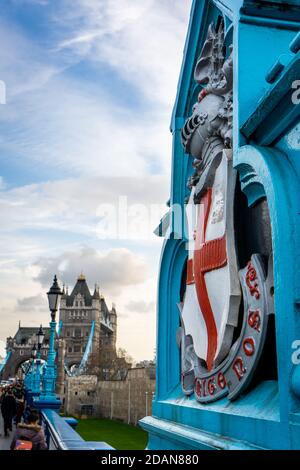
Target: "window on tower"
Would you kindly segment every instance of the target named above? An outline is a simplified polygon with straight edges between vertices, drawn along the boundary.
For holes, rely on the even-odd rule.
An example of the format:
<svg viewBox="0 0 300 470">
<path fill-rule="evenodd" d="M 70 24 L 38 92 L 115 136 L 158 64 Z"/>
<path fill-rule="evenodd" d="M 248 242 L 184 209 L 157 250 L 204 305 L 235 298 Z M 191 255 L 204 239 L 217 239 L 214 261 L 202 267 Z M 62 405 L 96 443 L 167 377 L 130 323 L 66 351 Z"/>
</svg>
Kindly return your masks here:
<svg viewBox="0 0 300 470">
<path fill-rule="evenodd" d="M 79 328 L 75 328 L 75 338 L 81 338 L 82 334 L 81 329 Z"/>
</svg>

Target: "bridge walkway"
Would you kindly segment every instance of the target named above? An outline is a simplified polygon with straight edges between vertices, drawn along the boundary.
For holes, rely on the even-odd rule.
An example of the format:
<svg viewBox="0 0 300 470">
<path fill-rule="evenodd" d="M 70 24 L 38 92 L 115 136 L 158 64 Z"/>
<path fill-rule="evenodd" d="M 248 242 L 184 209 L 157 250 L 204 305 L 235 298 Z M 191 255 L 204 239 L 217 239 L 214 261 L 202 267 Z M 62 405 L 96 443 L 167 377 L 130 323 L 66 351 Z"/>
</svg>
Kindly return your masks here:
<svg viewBox="0 0 300 470">
<path fill-rule="evenodd" d="M 1 413 L 0 414 L 0 451 L 5 450 L 9 450 L 13 435 L 14 429 L 7 438 L 6 436 L 5 438 L 4 434 L 3 419 Z"/>
</svg>

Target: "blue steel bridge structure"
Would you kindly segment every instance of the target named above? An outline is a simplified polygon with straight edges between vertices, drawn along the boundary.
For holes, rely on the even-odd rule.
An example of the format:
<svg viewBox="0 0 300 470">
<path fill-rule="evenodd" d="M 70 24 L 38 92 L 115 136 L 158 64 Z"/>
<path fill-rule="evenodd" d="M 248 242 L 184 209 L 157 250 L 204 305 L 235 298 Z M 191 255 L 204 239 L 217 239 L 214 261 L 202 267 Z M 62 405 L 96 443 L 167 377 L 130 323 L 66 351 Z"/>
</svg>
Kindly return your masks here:
<svg viewBox="0 0 300 470">
<path fill-rule="evenodd" d="M 7 380 L 16 376 L 19 370 L 24 375 L 28 370 L 28 364 L 31 360 L 31 351 L 35 341 L 34 332 L 32 337 L 29 344 L 16 344 L 13 342 L 9 342 L 10 346 L 4 359 L 0 365 L 0 379 Z M 93 321 L 91 325 L 89 334 L 85 349 L 80 362 L 78 366 L 70 370 L 66 361 L 64 364 L 64 369 L 68 376 L 78 376 L 84 372 L 88 362 L 92 349 L 93 340 L 95 331 L 95 322 Z M 42 373 L 45 366 L 45 360 L 48 349 L 49 348 L 45 346 L 42 350 L 41 360 L 42 359 L 40 367 Z M 63 324 L 60 320 L 56 338 L 58 340 L 60 336 Z M 29 328 L 30 332 L 33 333 L 35 328 Z M 27 331 L 24 327 L 23 330 Z"/>
<path fill-rule="evenodd" d="M 84 441 L 76 431 L 77 420 L 73 418 L 66 418 L 59 415 L 60 402 L 56 400 L 54 408 L 41 408 L 40 410 L 42 422 L 45 432 L 48 448 L 50 450 L 112 450 L 111 446 L 104 442 L 90 442 Z M 28 359 L 18 366 L 25 377 L 26 393 L 26 400 L 29 405 L 39 408 L 38 400 L 41 392 L 40 387 L 40 381 L 43 381 L 43 377 L 46 367 L 46 362 L 36 363 L 32 360 Z M 86 347 L 80 363 L 78 367 L 70 371 L 66 363 L 64 366 L 68 376 L 78 376 L 84 372 L 87 363 L 91 352 L 93 339 L 95 330 L 95 322 L 93 322 L 90 331 Z M 10 368 L 10 361 L 13 361 L 14 351 L 10 349 L 0 366 L 0 377 L 2 376 L 6 368 Z M 9 450 L 10 440 L 0 435 L 0 450 Z M 62 323 L 60 321 L 57 335 L 58 339 L 62 328 Z M 40 377 L 38 385 L 35 380 L 36 376 Z M 2 425 L 2 419 L 0 416 L 0 425 Z"/>
</svg>

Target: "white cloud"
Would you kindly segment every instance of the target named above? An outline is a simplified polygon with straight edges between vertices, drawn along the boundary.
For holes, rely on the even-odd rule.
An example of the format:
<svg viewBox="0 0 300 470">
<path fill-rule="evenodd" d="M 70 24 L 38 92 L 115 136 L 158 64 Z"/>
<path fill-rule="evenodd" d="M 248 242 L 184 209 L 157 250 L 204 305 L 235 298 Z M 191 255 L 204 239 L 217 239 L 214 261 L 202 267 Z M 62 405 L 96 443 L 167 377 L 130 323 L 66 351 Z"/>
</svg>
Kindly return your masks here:
<svg viewBox="0 0 300 470">
<path fill-rule="evenodd" d="M 0 340 L 0 357 L 4 358 L 6 354 L 5 347 L 6 347 L 6 343 L 4 341 Z"/>
<path fill-rule="evenodd" d="M 83 271 L 87 278 L 91 281 L 99 283 L 101 288 L 111 296 L 120 294 L 127 286 L 143 284 L 147 279 L 149 275 L 149 269 L 144 259 L 127 249 L 123 248 L 113 249 L 105 252 L 101 252 L 89 247 L 82 247 L 81 250 L 65 252 L 60 255 L 56 258 L 43 258 L 36 262 L 36 266 L 41 270 L 35 278 L 46 288 L 50 285 L 54 272 L 67 285 L 72 285 L 79 274 Z"/>
<path fill-rule="evenodd" d="M 73 33 L 70 37 L 65 39 L 59 44 L 59 48 L 69 48 L 80 56 L 88 56 L 90 60 L 101 61 L 109 64 L 126 79 L 134 83 L 149 98 L 165 105 L 170 109 L 170 104 L 174 101 L 182 56 L 185 35 L 187 30 L 187 21 L 191 4 L 191 0 L 142 0 L 80 0 L 71 1 L 75 7 L 70 11 L 70 1 L 63 1 L 59 16 L 59 22 L 66 21 Z M 82 25 L 78 32 L 78 24 Z"/>
<path fill-rule="evenodd" d="M 0 20 L 0 41 L 5 47 L 0 48 L 1 74 L 1 79 L 6 83 L 7 99 L 7 105 L 5 108 L 5 112 L 1 113 L 1 121 L 10 121 L 13 117 L 11 113 L 12 105 L 17 96 L 41 89 L 56 75 L 62 72 L 67 65 L 65 62 L 56 62 L 54 56 L 42 50 L 38 42 L 34 42 L 24 34 L 24 31 L 14 23 L 7 24 L 2 16 Z"/>
<path fill-rule="evenodd" d="M 190 1 L 125 0 L 64 0 L 57 5 L 56 17 L 51 19 L 57 26 L 53 37 L 61 38 L 59 48 L 52 47 L 54 39 L 46 38 L 44 48 L 24 35 L 23 30 L 1 23 L 0 41 L 7 46 L 0 51 L 0 58 L 3 78 L 7 85 L 8 96 L 5 111 L 0 118 L 3 123 L 11 122 L 11 131 L 0 143 L 0 150 L 3 154 L 18 155 L 30 165 L 43 162 L 54 173 L 94 175 L 146 175 L 154 171 L 164 174 L 170 174 L 171 137 L 169 133 L 169 124 L 172 106 L 174 102 L 184 43 Z M 136 111 L 131 110 L 130 95 L 126 104 L 118 98 L 118 88 L 112 96 L 102 88 L 101 83 L 93 82 L 93 73 L 88 85 L 78 77 L 63 72 L 83 60 L 94 66 L 95 70 L 110 66 L 112 76 L 120 77 L 130 85 L 131 93 L 141 94 L 145 103 Z"/>
<path fill-rule="evenodd" d="M 46 6 L 49 4 L 49 0 L 11 0 L 13 4 L 17 5 L 15 6 L 20 6 L 28 4 L 29 5 L 35 5 Z"/>
<path fill-rule="evenodd" d="M 146 252 L 142 255 L 138 255 L 129 250 L 120 249 L 104 251 L 96 250 L 86 247 L 74 247 L 74 251 L 64 252 L 52 258 L 42 258 L 35 267 L 26 263 L 21 267 L 19 259 L 9 267 L 7 271 L 0 269 L 0 287 L 1 309 L 0 316 L 2 340 L 16 332 L 19 320 L 21 320 L 23 326 L 31 326 L 48 325 L 50 319 L 48 310 L 46 293 L 52 281 L 51 277 L 54 272 L 58 272 L 61 278 L 60 282 L 67 282 L 71 291 L 76 281 L 77 275 L 84 269 L 91 291 L 94 283 L 98 282 L 109 307 L 114 301 L 117 305 L 118 319 L 118 346 L 123 347 L 138 360 L 152 357 L 155 343 L 155 307 L 153 303 L 156 296 L 156 284 L 159 254 L 157 250 L 151 256 Z M 132 307 L 139 307 L 150 311 L 144 316 L 141 311 L 136 312 Z M 134 300 L 135 305 L 129 304 Z"/>
<path fill-rule="evenodd" d="M 6 188 L 6 184 L 4 179 L 1 175 L 0 178 L 0 191 L 4 190 Z"/>
<path fill-rule="evenodd" d="M 125 347 L 137 358 L 151 357 L 155 334 L 155 324 L 154 307 L 147 317 L 148 327 L 154 331 L 148 335 L 149 342 L 135 341 L 135 331 L 145 324 L 139 313 L 128 307 L 132 299 L 152 306 L 156 293 L 156 279 L 160 245 L 161 241 L 153 236 L 153 242 L 137 241 L 131 244 L 131 248 L 124 249 L 127 241 L 98 240 L 95 228 L 100 220 L 95 216 L 100 202 L 109 202 L 117 205 L 119 193 L 127 195 L 129 205 L 138 201 L 148 207 L 166 200 L 167 195 L 165 178 L 159 177 L 145 178 L 76 178 L 31 185 L 0 192 L 0 211 L 6 223 L 2 225 L 0 236 L 0 261 L 1 339 L 14 334 L 20 318 L 23 324 L 37 326 L 42 322 L 45 326 L 49 321 L 46 293 L 55 272 L 72 288 L 79 273 L 84 270 L 91 288 L 98 281 L 109 306 L 113 302 L 117 303 L 119 314 L 119 345 Z M 80 246 L 78 236 L 86 246 Z M 75 241 L 70 239 L 71 234 L 75 235 Z M 59 233 L 66 234 L 65 239 Z M 44 234 L 39 236 L 39 229 Z M 112 249 L 112 243 L 116 248 Z"/>
<path fill-rule="evenodd" d="M 142 314 L 153 312 L 155 307 L 155 302 L 151 301 L 153 302 L 138 301 L 132 300 L 126 306 L 127 310 L 131 312 L 134 312 Z"/>
<path fill-rule="evenodd" d="M 20 317 L 29 325 L 48 324 L 50 315 L 46 306 L 46 291 L 55 270 L 72 286 L 82 269 L 91 283 L 98 281 L 108 302 L 117 301 L 119 316 L 118 345 L 124 347 L 137 359 L 152 358 L 155 341 L 155 301 L 160 242 L 152 239 L 147 243 L 97 239 L 98 207 L 101 203 L 116 203 L 119 195 L 129 196 L 129 203 L 162 204 L 168 199 L 171 156 L 170 116 L 175 97 L 191 0 L 62 0 L 54 4 L 45 0 L 14 0 L 15 5 L 29 8 L 30 4 L 43 6 L 43 12 L 48 11 L 52 31 L 40 41 L 34 40 L 17 23 L 7 25 L 2 17 L 0 27 L 0 42 L 6 46 L 0 49 L 1 75 L 7 86 L 7 104 L 0 116 L 1 126 L 5 129 L 0 141 L 0 154 L 6 158 L 12 156 L 27 169 L 29 182 L 33 168 L 45 169 L 40 182 L 9 190 L 0 178 L 0 214 L 3 221 L 0 236 L 0 262 L 1 338 L 14 334 Z M 113 82 L 122 86 L 108 87 L 92 73 L 104 67 L 110 71 Z M 83 78 L 73 72 L 85 62 L 90 68 L 89 76 Z M 154 173 L 162 176 L 150 178 Z"/>
<path fill-rule="evenodd" d="M 146 226 L 146 234 L 149 234 L 148 239 L 156 240 L 152 232 L 161 217 L 166 211 L 165 201 L 168 195 L 167 185 L 168 179 L 165 177 L 153 176 L 151 177 L 141 177 L 121 178 L 83 177 L 30 185 L 9 190 L 0 190 L 0 209 L 2 217 L 6 222 L 1 231 L 0 238 L 6 233 L 20 235 L 20 231 L 29 230 L 51 230 L 57 232 L 67 232 L 80 235 L 92 236 L 97 238 L 101 216 L 100 208 L 106 205 L 111 205 L 118 215 L 120 201 L 120 197 L 127 198 L 128 214 L 133 204 L 138 204 L 144 207 L 147 218 L 143 222 Z M 135 225 L 133 222 L 131 232 L 128 224 L 128 236 L 131 237 Z M 6 236 L 5 241 L 8 245 L 7 250 L 11 244 Z M 156 219 L 150 218 L 152 209 Z"/>
<path fill-rule="evenodd" d="M 17 300 L 17 304 L 16 311 L 24 313 L 29 312 L 39 313 L 43 311 L 43 312 L 47 311 L 48 306 L 47 305 L 47 301 L 46 296 L 41 294 L 36 294 L 38 295 L 27 297 L 25 297 Z"/>
<path fill-rule="evenodd" d="M 0 149 L 3 154 L 20 155 L 31 165 L 43 163 L 54 174 L 74 174 L 88 176 L 94 175 L 109 176 L 134 176 L 151 174 L 153 167 L 157 168 L 155 173 L 169 174 L 171 143 L 171 136 L 168 129 L 170 114 L 158 108 L 155 112 L 145 104 L 145 111 L 131 111 L 129 106 L 125 107 L 113 102 L 99 90 L 96 95 L 83 89 L 75 81 L 60 78 L 42 86 L 31 93 L 24 93 L 12 104 L 8 101 L 0 121 L 4 124 L 9 119 L 12 131 L 0 142 Z"/>
</svg>

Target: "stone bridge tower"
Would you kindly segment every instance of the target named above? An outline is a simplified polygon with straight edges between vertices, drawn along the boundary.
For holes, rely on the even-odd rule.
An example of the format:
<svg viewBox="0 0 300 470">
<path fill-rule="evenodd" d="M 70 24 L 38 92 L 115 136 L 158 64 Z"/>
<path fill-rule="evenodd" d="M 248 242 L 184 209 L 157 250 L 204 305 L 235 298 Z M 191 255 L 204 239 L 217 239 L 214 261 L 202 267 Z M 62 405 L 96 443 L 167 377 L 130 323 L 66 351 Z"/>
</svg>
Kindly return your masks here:
<svg viewBox="0 0 300 470">
<path fill-rule="evenodd" d="M 64 341 L 65 349 L 65 364 L 71 370 L 81 364 L 90 340 L 91 342 L 91 347 L 85 368 L 85 373 L 94 374 L 100 376 L 107 375 L 107 370 L 117 357 L 116 352 L 116 338 L 117 316 L 115 306 L 109 311 L 104 297 L 100 294 L 97 284 L 92 295 L 87 284 L 85 276 L 82 273 L 78 278 L 75 286 L 70 295 L 66 289 L 61 300 L 60 311 L 60 321 L 61 325 L 60 338 Z M 94 332 L 91 339 L 91 331 Z"/>
<path fill-rule="evenodd" d="M 34 344 L 37 344 L 37 337 L 38 327 L 22 327 L 19 323 L 19 327 L 14 337 L 7 338 L 6 348 L 7 352 L 7 361 L 1 373 L 1 379 L 6 380 L 11 377 L 15 377 L 22 364 L 31 359 L 31 355 Z M 47 360 L 49 345 L 50 328 L 43 328 L 45 335 L 44 342 L 41 351 L 41 360 Z"/>
<path fill-rule="evenodd" d="M 65 368 L 71 372 L 80 366 L 80 374 L 88 374 L 97 375 L 100 380 L 123 377 L 130 365 L 122 358 L 118 358 L 116 350 L 117 328 L 117 313 L 114 303 L 112 309 L 108 308 L 104 297 L 100 295 L 98 286 L 96 286 L 92 295 L 87 284 L 85 276 L 81 274 L 69 296 L 68 289 L 64 289 L 60 305 L 59 330 L 55 344 L 57 352 L 56 362 L 57 366 L 57 393 L 62 397 L 64 393 Z M 36 335 L 39 328 L 24 327 L 20 326 L 15 336 L 7 338 L 7 356 L 5 364 L 1 371 L 1 378 L 5 380 L 16 375 L 21 365 L 30 359 L 32 347 L 37 341 Z M 46 361 L 48 356 L 50 328 L 44 328 L 45 338 L 41 353 L 41 359 Z"/>
</svg>

